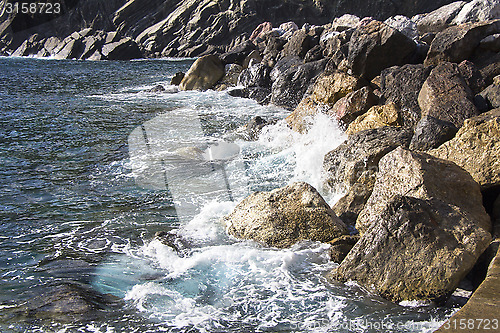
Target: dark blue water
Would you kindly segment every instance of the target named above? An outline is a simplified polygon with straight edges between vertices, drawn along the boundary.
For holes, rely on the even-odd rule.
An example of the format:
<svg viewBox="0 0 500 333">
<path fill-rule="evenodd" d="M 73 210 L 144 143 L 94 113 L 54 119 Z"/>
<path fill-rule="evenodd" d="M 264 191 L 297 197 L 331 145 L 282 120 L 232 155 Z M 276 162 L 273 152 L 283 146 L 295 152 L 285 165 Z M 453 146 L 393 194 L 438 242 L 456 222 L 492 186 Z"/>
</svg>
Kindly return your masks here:
<svg viewBox="0 0 500 333">
<path fill-rule="evenodd" d="M 196 218 L 185 225 L 180 224 L 170 191 L 149 189 L 137 185 L 129 154 L 129 135 L 143 124 L 169 113 L 193 112 L 212 121 L 208 131 L 214 137 L 223 135 L 257 114 L 282 118 L 284 110 L 259 106 L 254 102 L 230 97 L 224 93 L 206 92 L 152 94 L 143 92 L 159 83 L 167 84 L 176 71 L 187 71 L 192 61 L 173 61 L 93 62 L 0 58 L 0 332 L 152 332 L 161 331 L 184 332 L 334 332 L 381 331 L 368 322 L 400 322 L 408 326 L 392 327 L 386 331 L 407 332 L 431 331 L 454 311 L 430 306 L 404 307 L 385 301 L 354 286 L 332 285 L 323 277 L 333 266 L 328 260 L 328 246 L 320 244 L 304 244 L 288 250 L 267 249 L 250 242 L 241 242 L 227 237 L 216 218 L 230 211 L 235 203 L 222 201 L 207 203 Z M 254 183 L 274 187 L 304 176 L 302 171 L 312 168 L 290 160 L 300 151 L 327 151 L 331 148 L 311 146 L 311 138 L 301 138 L 278 126 L 259 144 L 238 143 L 247 154 L 245 177 L 260 176 Z M 100 310 L 90 318 L 75 318 L 51 313 L 43 305 L 59 287 L 68 285 L 114 295 L 116 304 Z M 194 247 L 187 256 L 182 256 L 154 240 L 157 231 L 177 230 L 193 240 Z M 229 180 L 242 176 L 229 173 Z M 176 129 L 180 135 L 186 130 L 181 127 Z M 340 131 L 336 141 L 342 142 Z"/>
</svg>

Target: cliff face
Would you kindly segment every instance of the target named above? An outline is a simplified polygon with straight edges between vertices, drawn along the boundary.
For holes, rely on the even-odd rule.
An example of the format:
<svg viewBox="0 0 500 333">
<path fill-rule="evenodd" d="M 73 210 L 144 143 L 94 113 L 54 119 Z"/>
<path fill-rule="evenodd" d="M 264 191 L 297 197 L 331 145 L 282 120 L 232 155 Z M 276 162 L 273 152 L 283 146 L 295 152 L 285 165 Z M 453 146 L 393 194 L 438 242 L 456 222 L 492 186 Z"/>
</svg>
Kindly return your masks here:
<svg viewBox="0 0 500 333">
<path fill-rule="evenodd" d="M 35 34 L 40 38 L 56 37 L 62 40 L 74 32 L 89 28 L 106 32 L 117 31 L 121 36 L 133 38 L 147 57 L 170 56 L 194 56 L 217 48 L 223 52 L 249 38 L 248 34 L 260 23 L 268 21 L 274 26 L 293 20 L 298 26 L 308 23 L 320 25 L 330 22 L 333 18 L 348 13 L 362 17 L 369 16 L 381 20 L 393 15 L 400 14 L 411 16 L 418 13 L 428 12 L 453 1 L 449 0 L 417 0 L 413 1 L 395 0 L 338 0 L 332 1 L 320 0 L 155 0 L 61 0 L 62 15 L 22 14 L 4 14 L 0 19 L 0 54 L 11 54 L 25 41 Z"/>
</svg>

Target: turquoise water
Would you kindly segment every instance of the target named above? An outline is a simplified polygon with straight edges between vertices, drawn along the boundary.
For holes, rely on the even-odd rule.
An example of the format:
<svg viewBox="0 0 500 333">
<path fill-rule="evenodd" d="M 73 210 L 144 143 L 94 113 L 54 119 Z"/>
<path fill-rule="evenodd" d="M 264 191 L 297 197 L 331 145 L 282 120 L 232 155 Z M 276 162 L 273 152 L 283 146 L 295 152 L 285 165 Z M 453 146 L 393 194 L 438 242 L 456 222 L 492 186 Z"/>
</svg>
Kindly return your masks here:
<svg viewBox="0 0 500 333">
<path fill-rule="evenodd" d="M 245 142 L 233 132 L 255 115 L 278 120 L 285 117 L 286 112 L 280 108 L 260 106 L 253 101 L 231 97 L 224 92 L 177 92 L 167 84 L 176 71 L 187 71 L 193 60 L 154 60 L 126 62 L 95 62 L 8 58 L 0 58 L 0 277 L 0 331 L 11 332 L 360 332 L 411 332 L 432 331 L 456 310 L 431 306 L 402 306 L 385 301 L 353 284 L 345 285 L 328 282 L 323 276 L 336 265 L 328 261 L 328 246 L 320 243 L 304 243 L 285 250 L 266 248 L 252 242 L 236 240 L 227 236 L 218 218 L 231 211 L 236 202 L 252 191 L 279 187 L 295 180 L 306 180 L 320 189 L 322 156 L 345 139 L 341 131 L 328 119 L 319 119 L 312 133 L 307 135 L 292 133 L 281 123 L 268 127 L 257 142 Z M 53 317 L 33 316 L 26 311 L 34 300 L 41 300 L 54 288 L 70 283 L 77 283 L 98 292 L 111 294 L 123 300 L 118 306 L 100 312 L 97 316 L 76 322 Z M 165 147 L 205 149 L 214 142 L 223 140 L 239 146 L 239 153 L 224 161 L 210 164 L 214 171 L 205 171 L 207 165 L 191 158 L 181 165 Z M 189 246 L 180 254 L 154 239 L 156 232 L 170 230 L 189 242 Z M 160 157 L 137 162 L 132 153 L 139 146 L 149 151 L 154 144 Z M 159 83 L 168 88 L 166 93 L 146 92 Z M 331 203 L 336 199 L 336 194 L 323 193 Z M 147 147 L 140 138 L 143 131 L 148 139 Z M 192 211 L 183 210 L 189 198 Z M 155 169 L 163 175 L 153 177 Z"/>
</svg>

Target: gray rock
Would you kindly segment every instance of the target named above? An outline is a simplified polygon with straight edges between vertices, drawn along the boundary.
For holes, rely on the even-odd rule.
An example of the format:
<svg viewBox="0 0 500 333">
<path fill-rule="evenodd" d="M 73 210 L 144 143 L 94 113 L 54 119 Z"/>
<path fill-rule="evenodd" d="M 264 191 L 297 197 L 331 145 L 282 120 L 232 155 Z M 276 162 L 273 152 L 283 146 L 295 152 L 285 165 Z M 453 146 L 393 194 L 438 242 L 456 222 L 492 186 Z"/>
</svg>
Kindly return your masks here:
<svg viewBox="0 0 500 333">
<path fill-rule="evenodd" d="M 325 201 L 313 187 L 303 182 L 299 182 L 288 186 L 268 192 L 257 192 L 251 195 L 238 204 L 232 213 L 223 218 L 229 234 L 241 239 L 251 239 L 269 246 L 283 248 L 291 246 L 296 243 L 305 240 L 327 242 L 348 232 L 343 222 L 338 219 Z"/>
<path fill-rule="evenodd" d="M 315 41 L 313 37 L 306 33 L 306 30 L 301 29 L 294 32 L 289 41 L 284 45 L 280 55 L 283 57 L 297 56 L 303 59 L 309 50 L 316 45 L 318 41 Z"/>
<path fill-rule="evenodd" d="M 422 34 L 430 32 L 439 32 L 447 28 L 451 25 L 453 20 L 463 7 L 467 3 L 464 1 L 457 1 L 450 4 L 441 7 L 429 13 L 424 15 L 416 20 L 417 28 L 419 33 Z"/>
<path fill-rule="evenodd" d="M 418 95 L 425 81 L 428 77 L 431 71 L 431 67 L 426 67 L 422 65 L 406 65 L 399 67 L 391 67 L 382 71 L 380 78 L 380 83 L 382 95 L 382 100 L 386 103 L 393 102 L 400 108 L 400 115 L 404 126 L 414 128 L 421 117 L 421 110 L 418 101 Z"/>
<path fill-rule="evenodd" d="M 426 151 L 431 149 L 436 148 L 445 142 L 451 140 L 459 130 L 451 123 L 443 121 L 430 116 L 424 116 L 418 123 L 415 129 L 415 132 L 409 147 L 412 150 Z"/>
<path fill-rule="evenodd" d="M 365 233 L 334 272 L 333 277 L 342 281 L 353 280 L 367 288 L 373 289 L 382 296 L 392 301 L 415 300 L 431 300 L 441 303 L 457 288 L 460 282 L 472 268 L 491 240 L 491 236 L 481 223 L 468 216 L 466 210 L 438 199 L 423 199 L 395 194 L 388 199 L 376 214 L 377 221 Z M 474 201 L 481 206 L 480 195 L 476 190 Z M 481 222 L 485 222 L 489 219 L 484 211 Z"/>
<path fill-rule="evenodd" d="M 469 22 L 478 22 L 485 21 L 493 19 L 498 19 L 500 16 L 500 3 L 496 0 L 473 0 L 463 6 L 461 10 L 453 20 L 453 24 L 461 24 Z"/>
<path fill-rule="evenodd" d="M 500 81 L 499 83 L 495 83 L 489 86 L 481 92 L 475 97 L 477 98 L 481 98 L 486 104 L 487 102 L 487 108 L 488 110 L 493 109 L 500 108 Z"/>
<path fill-rule="evenodd" d="M 372 192 L 378 170 L 378 164 L 381 158 L 393 150 L 400 146 L 408 147 L 412 136 L 412 132 L 405 129 L 394 127 L 384 127 L 370 130 L 362 131 L 348 137 L 346 141 L 336 148 L 325 155 L 323 166 L 325 176 L 326 186 L 331 189 L 338 191 L 347 190 L 346 195 L 339 200 L 332 208 L 339 218 L 347 224 L 354 225 L 359 214 Z"/>
<path fill-rule="evenodd" d="M 348 65 L 354 75 L 361 76 L 369 80 L 379 75 L 383 69 L 396 65 L 402 65 L 412 56 L 416 49 L 416 43 L 398 31 L 378 21 L 373 21 L 365 25 L 357 28 L 350 39 L 348 55 L 347 59 Z"/>
<path fill-rule="evenodd" d="M 373 191 L 363 210 L 359 215 L 356 224 L 356 229 L 363 235 L 370 227 L 379 224 L 380 215 L 395 195 L 400 195 L 428 201 L 437 200 L 455 209 L 459 209 L 466 218 L 487 232 L 491 230 L 491 222 L 482 205 L 482 197 L 478 183 L 463 169 L 452 162 L 426 154 L 407 150 L 400 147 L 385 155 L 378 164 L 379 169 Z"/>
<path fill-rule="evenodd" d="M 397 15 L 388 18 L 383 22 L 387 25 L 397 30 L 406 36 L 411 39 L 415 39 L 418 37 L 417 24 L 407 17 L 402 15 Z"/>
<path fill-rule="evenodd" d="M 303 64 L 299 57 L 288 57 L 280 60 L 273 69 L 270 74 L 272 82 L 272 89 L 271 103 L 280 106 L 291 109 L 295 108 L 298 105 L 308 88 L 314 81 L 313 79 L 323 72 L 327 62 L 326 59 Z"/>
<path fill-rule="evenodd" d="M 422 111 L 422 116 L 430 116 L 446 122 L 450 122 L 459 129 L 463 124 L 464 120 L 473 117 L 479 113 L 473 102 L 473 94 L 464 79 L 460 74 L 458 65 L 450 63 L 443 62 L 432 70 L 429 76 L 424 83 L 418 95 L 418 103 Z"/>
<path fill-rule="evenodd" d="M 466 23 L 456 26 L 452 26 L 437 34 L 431 43 L 430 48 L 424 63 L 426 66 L 431 65 L 436 65 L 444 61 L 453 62 L 458 63 L 471 57 L 474 51 L 479 45 L 481 40 L 487 36 L 493 34 L 500 32 L 500 20 L 475 23 Z"/>
<path fill-rule="evenodd" d="M 220 56 L 221 60 L 226 64 L 237 64 L 243 66 L 244 62 L 246 58 L 251 52 L 255 50 L 255 45 L 251 41 L 247 41 L 233 48 L 229 51 L 225 53 Z"/>
</svg>

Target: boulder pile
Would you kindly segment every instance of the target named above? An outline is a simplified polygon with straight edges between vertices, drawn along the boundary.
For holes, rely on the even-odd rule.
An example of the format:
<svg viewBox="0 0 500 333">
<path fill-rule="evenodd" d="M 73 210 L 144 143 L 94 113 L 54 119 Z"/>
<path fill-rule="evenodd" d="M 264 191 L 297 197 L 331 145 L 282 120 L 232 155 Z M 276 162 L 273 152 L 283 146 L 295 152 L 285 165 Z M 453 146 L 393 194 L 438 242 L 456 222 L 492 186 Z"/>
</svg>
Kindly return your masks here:
<svg viewBox="0 0 500 333">
<path fill-rule="evenodd" d="M 286 247 L 305 238 L 332 243 L 332 256 L 339 264 L 329 277 L 341 281 L 353 280 L 392 301 L 419 300 L 445 301 L 474 268 L 492 241 L 492 230 L 497 230 L 493 212 L 500 193 L 500 111 L 498 94 L 500 85 L 500 21 L 498 1 L 475 0 L 468 3 L 459 1 L 414 17 L 395 16 L 383 21 L 347 15 L 335 19 L 332 23 L 320 26 L 306 24 L 299 28 L 291 23 L 275 28 L 268 22 L 254 30 L 252 42 L 222 55 L 221 59 L 239 59 L 235 64 L 239 65 L 238 87 L 228 91 L 234 96 L 253 97 L 263 104 L 271 103 L 291 110 L 286 122 L 293 130 L 303 133 L 308 131 L 314 114 L 323 113 L 338 121 L 348 134 L 347 140 L 324 157 L 325 188 L 346 194 L 329 209 L 326 204 L 324 222 L 336 221 L 337 232 L 320 234 L 326 237 L 317 237 L 305 231 L 317 230 L 318 217 L 302 206 L 303 213 L 289 214 L 288 210 L 300 202 L 288 187 L 270 193 L 253 195 L 243 201 L 226 220 L 229 233 L 235 237 L 257 240 L 268 246 Z M 350 236 L 344 230 L 355 230 Z"/>
</svg>

